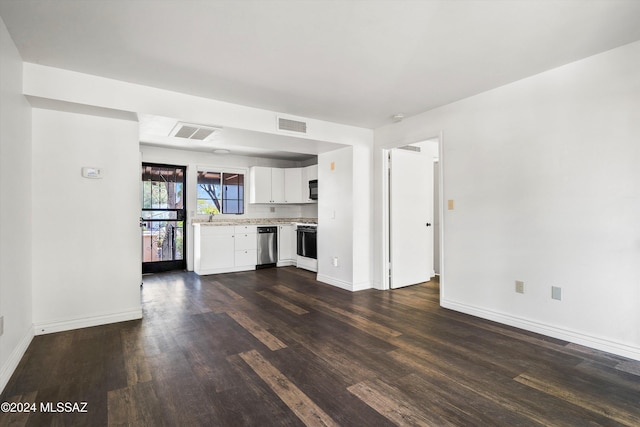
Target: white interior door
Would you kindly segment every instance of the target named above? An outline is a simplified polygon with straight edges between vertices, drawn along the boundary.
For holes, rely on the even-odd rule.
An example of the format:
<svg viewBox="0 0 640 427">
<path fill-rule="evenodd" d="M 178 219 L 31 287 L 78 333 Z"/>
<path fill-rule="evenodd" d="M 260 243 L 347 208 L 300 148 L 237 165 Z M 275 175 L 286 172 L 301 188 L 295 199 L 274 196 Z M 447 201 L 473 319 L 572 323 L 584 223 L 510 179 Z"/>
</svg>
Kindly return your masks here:
<svg viewBox="0 0 640 427">
<path fill-rule="evenodd" d="M 390 288 L 397 288 L 427 281 L 433 276 L 434 269 L 433 264 L 434 233 L 433 220 L 433 159 L 419 152 L 400 149 L 392 149 L 390 154 L 389 194 L 390 270 Z"/>
</svg>

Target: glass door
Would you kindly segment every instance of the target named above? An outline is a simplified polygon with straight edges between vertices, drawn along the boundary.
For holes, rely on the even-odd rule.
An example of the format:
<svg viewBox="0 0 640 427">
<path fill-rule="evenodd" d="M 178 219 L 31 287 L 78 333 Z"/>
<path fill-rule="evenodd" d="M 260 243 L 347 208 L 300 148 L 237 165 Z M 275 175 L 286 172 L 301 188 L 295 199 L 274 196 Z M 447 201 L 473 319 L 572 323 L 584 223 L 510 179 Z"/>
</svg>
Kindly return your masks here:
<svg viewBox="0 0 640 427">
<path fill-rule="evenodd" d="M 182 270 L 186 268 L 185 253 L 186 242 L 184 229 L 186 218 L 185 202 L 186 194 L 185 178 L 186 174 L 186 167 L 160 164 L 142 163 L 141 180 L 142 208 L 141 215 L 142 237 L 142 273 L 149 273 L 174 270 Z"/>
</svg>

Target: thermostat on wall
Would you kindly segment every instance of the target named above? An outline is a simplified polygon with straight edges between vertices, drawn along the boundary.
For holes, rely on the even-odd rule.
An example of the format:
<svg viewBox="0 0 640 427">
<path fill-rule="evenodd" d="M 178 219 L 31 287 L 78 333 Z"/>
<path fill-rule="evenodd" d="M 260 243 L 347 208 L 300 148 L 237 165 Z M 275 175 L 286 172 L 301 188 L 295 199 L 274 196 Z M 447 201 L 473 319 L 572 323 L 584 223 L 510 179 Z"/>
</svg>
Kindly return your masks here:
<svg viewBox="0 0 640 427">
<path fill-rule="evenodd" d="M 100 168 L 92 167 L 82 167 L 82 176 L 86 178 L 95 179 L 101 179 L 102 177 L 102 172 Z"/>
</svg>

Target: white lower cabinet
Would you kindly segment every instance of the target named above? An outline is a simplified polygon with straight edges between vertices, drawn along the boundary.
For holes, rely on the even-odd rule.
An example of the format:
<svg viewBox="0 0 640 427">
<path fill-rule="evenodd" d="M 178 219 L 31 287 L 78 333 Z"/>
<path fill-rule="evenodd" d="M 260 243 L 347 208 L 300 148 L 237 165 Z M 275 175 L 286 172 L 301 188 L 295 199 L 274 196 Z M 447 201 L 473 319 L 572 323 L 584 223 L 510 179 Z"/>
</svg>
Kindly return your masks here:
<svg viewBox="0 0 640 427">
<path fill-rule="evenodd" d="M 197 274 L 210 274 L 206 271 L 226 270 L 235 266 L 233 250 L 228 249 L 234 247 L 234 226 L 201 226 L 197 224 L 194 231 L 194 269 Z"/>
<path fill-rule="evenodd" d="M 202 224 L 194 224 L 194 270 L 198 275 L 203 275 L 252 270 L 256 268 L 257 260 L 257 225 L 216 226 L 206 223 Z M 278 224 L 277 229 L 278 259 L 277 266 L 297 266 L 296 238 L 296 224 Z"/>
<path fill-rule="evenodd" d="M 257 262 L 257 243 L 256 226 L 225 226 L 194 224 L 194 271 L 198 274 L 203 275 L 239 271 L 254 270 Z"/>
<path fill-rule="evenodd" d="M 234 262 L 236 268 L 251 267 L 250 269 L 254 269 L 257 263 L 257 226 L 235 226 L 235 247 L 234 245 L 235 253 Z"/>
<path fill-rule="evenodd" d="M 245 269 L 244 267 L 250 267 L 248 269 L 255 269 L 257 258 L 257 250 L 242 250 L 240 251 L 235 251 L 235 257 L 234 259 L 236 268 L 240 268 Z"/>
<path fill-rule="evenodd" d="M 288 224 L 284 225 L 278 225 L 278 266 L 295 265 L 296 261 L 296 226 L 292 224 Z"/>
</svg>

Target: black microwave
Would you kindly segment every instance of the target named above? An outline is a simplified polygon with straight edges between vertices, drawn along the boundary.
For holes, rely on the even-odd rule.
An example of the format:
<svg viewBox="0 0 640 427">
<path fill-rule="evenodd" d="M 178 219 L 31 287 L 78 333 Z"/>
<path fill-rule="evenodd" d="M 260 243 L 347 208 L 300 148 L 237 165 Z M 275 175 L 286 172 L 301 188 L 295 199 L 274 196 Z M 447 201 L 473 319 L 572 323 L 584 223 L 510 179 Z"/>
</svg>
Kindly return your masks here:
<svg viewBox="0 0 640 427">
<path fill-rule="evenodd" d="M 317 200 L 318 198 L 318 180 L 310 180 L 309 183 L 309 199 L 313 200 Z"/>
</svg>

